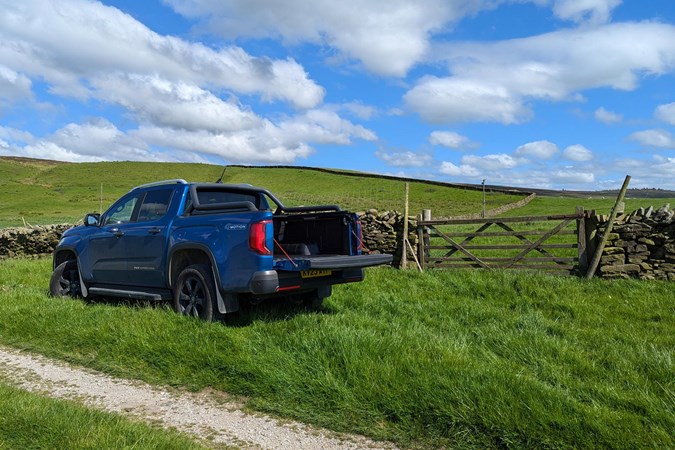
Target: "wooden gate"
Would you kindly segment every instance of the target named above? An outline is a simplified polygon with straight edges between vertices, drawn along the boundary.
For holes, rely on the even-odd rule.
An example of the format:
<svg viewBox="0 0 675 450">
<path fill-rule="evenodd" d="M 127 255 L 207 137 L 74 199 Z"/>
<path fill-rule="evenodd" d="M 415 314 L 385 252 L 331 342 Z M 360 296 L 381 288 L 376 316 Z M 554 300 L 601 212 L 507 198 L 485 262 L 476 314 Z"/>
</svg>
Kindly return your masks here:
<svg viewBox="0 0 675 450">
<path fill-rule="evenodd" d="M 585 273 L 588 265 L 584 213 L 583 208 L 577 208 L 576 214 L 564 215 L 478 219 L 433 220 L 418 222 L 419 259 L 423 268 L 486 268 L 530 269 L 569 273 Z"/>
</svg>

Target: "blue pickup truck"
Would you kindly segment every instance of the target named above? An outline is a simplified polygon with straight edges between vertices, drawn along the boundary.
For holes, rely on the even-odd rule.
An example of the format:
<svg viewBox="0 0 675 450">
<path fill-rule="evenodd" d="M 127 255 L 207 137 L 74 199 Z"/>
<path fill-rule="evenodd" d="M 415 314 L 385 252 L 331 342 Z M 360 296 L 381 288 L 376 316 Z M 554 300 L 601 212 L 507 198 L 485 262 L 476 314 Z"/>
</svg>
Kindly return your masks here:
<svg viewBox="0 0 675 450">
<path fill-rule="evenodd" d="M 362 254 L 361 226 L 357 216 L 334 205 L 287 207 L 267 190 L 253 186 L 216 183 L 188 183 L 183 180 L 167 180 L 134 188 L 116 202 L 103 214 L 86 214 L 83 225 L 66 230 L 54 252 L 50 292 L 54 296 L 93 297 L 100 296 L 172 301 L 173 308 L 179 313 L 205 320 L 216 320 L 224 314 L 237 311 L 243 299 L 253 303 L 272 298 L 292 297 L 316 308 L 332 293 L 332 285 L 364 280 L 364 267 L 391 263 L 392 255 Z"/>
</svg>

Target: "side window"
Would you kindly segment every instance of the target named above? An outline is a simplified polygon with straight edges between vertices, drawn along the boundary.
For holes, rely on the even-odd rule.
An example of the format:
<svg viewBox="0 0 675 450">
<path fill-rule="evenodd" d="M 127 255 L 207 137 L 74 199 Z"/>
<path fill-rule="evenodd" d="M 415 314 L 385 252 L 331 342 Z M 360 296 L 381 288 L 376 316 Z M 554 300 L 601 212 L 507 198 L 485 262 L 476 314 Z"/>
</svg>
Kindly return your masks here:
<svg viewBox="0 0 675 450">
<path fill-rule="evenodd" d="M 106 214 L 105 224 L 121 224 L 130 222 L 135 207 L 139 199 L 139 196 L 134 196 L 123 201 L 113 206 L 111 210 Z"/>
<path fill-rule="evenodd" d="M 136 221 L 141 222 L 159 220 L 167 213 L 173 191 L 173 189 L 168 190 L 154 190 L 147 193 L 144 198 L 139 211 L 138 216 Z"/>
</svg>

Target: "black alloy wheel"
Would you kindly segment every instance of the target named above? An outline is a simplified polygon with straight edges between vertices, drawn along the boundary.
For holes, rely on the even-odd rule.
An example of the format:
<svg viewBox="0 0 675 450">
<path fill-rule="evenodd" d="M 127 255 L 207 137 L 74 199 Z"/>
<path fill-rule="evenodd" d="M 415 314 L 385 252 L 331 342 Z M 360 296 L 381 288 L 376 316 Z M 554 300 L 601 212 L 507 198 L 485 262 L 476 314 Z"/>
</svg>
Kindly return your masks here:
<svg viewBox="0 0 675 450">
<path fill-rule="evenodd" d="M 62 263 L 55 268 L 50 279 L 50 294 L 54 297 L 81 297 L 82 295 L 78 266 L 76 260 L 69 260 Z"/>
<path fill-rule="evenodd" d="M 209 266 L 203 265 L 191 265 L 184 269 L 180 274 L 175 285 L 173 299 L 173 307 L 176 312 L 183 315 L 200 319 L 206 321 L 210 321 L 214 319 L 215 288 L 212 275 Z M 217 312 L 217 304 L 215 308 Z"/>
</svg>

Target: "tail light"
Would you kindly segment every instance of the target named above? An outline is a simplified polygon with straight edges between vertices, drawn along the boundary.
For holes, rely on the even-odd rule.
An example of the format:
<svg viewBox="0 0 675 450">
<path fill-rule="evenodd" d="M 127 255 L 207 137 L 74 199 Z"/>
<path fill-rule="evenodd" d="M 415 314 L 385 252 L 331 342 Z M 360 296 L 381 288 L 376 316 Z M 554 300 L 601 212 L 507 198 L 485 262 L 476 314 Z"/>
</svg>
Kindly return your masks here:
<svg viewBox="0 0 675 450">
<path fill-rule="evenodd" d="M 272 251 L 267 246 L 267 231 L 268 225 L 272 223 L 271 219 L 262 221 L 251 224 L 249 234 L 249 248 L 258 254 L 263 255 L 272 255 Z"/>
</svg>

